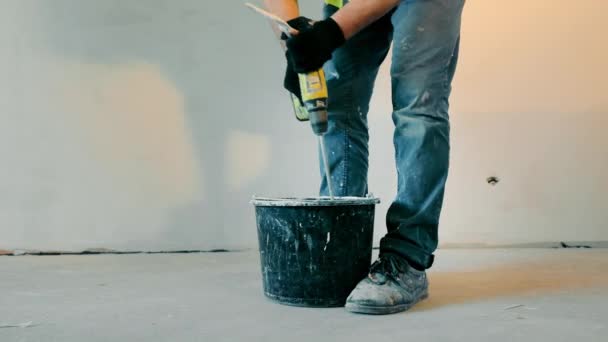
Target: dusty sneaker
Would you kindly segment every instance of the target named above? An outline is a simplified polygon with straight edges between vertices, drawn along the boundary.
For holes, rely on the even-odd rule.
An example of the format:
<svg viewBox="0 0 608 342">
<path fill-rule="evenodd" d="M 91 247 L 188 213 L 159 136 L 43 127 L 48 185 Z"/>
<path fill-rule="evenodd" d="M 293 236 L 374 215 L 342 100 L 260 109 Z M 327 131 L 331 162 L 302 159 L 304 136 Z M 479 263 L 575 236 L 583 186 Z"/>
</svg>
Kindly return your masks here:
<svg viewBox="0 0 608 342">
<path fill-rule="evenodd" d="M 348 298 L 345 306 L 346 310 L 356 313 L 381 315 L 395 313 L 407 310 L 420 301 L 428 297 L 428 281 L 425 272 L 417 270 L 408 265 L 408 263 L 400 257 L 392 255 L 384 255 L 371 266 L 368 277 L 362 280 L 352 292 Z"/>
</svg>

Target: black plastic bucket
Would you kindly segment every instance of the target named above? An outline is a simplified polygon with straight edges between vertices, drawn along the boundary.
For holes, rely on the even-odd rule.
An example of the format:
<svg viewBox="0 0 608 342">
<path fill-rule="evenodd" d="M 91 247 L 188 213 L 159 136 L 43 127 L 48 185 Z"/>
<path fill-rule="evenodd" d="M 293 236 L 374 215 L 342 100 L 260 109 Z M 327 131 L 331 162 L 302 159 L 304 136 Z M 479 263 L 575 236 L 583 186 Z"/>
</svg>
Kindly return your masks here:
<svg viewBox="0 0 608 342">
<path fill-rule="evenodd" d="M 299 306 L 324 307 L 343 306 L 347 297 L 359 281 L 366 276 L 371 261 L 375 205 L 381 202 L 376 198 L 357 198 L 347 197 L 331 199 L 323 198 L 298 199 L 292 198 L 257 198 L 252 201 L 255 207 L 264 292 L 266 296 L 283 304 Z"/>
</svg>

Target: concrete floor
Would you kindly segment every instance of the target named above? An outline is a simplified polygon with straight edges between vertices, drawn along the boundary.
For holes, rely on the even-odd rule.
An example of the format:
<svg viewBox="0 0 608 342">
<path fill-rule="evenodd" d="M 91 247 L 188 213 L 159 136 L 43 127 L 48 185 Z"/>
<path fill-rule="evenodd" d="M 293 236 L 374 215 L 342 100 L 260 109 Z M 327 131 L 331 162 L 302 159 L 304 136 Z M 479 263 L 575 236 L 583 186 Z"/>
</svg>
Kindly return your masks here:
<svg viewBox="0 0 608 342">
<path fill-rule="evenodd" d="M 371 317 L 350 314 L 341 309 L 311 309 L 280 306 L 269 301 L 262 296 L 257 252 L 161 255 L 126 255 L 23 257 L 0 257 L 0 326 L 13 325 L 18 327 L 0 327 L 0 341 L 338 341 L 570 341 L 608 341 L 608 250 L 505 249 L 501 250 L 440 250 L 436 264 L 430 273 L 432 297 L 409 312 L 390 316 Z"/>
</svg>

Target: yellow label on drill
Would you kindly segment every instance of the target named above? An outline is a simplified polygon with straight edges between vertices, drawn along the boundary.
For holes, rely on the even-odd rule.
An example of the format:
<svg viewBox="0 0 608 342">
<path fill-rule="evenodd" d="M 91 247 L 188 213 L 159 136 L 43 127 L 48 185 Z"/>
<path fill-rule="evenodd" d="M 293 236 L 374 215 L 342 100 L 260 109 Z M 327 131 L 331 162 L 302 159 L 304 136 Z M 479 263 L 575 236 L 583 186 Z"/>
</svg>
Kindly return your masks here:
<svg viewBox="0 0 608 342">
<path fill-rule="evenodd" d="M 344 1 L 342 0 L 325 0 L 325 3 L 329 5 L 332 5 L 338 8 L 342 8 L 343 6 Z"/>
<path fill-rule="evenodd" d="M 303 101 L 305 102 L 313 100 L 322 99 L 326 99 L 328 96 L 327 86 L 323 69 L 319 69 L 318 71 L 314 71 L 306 74 L 299 74 L 299 78 Z"/>
</svg>

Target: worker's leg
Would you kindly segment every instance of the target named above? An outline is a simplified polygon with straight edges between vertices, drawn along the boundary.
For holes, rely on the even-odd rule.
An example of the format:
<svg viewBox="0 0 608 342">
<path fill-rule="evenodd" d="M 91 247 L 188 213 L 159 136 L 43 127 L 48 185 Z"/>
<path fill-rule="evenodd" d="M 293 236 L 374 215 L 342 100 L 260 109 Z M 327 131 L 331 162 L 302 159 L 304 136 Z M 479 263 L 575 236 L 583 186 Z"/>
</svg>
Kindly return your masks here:
<svg viewBox="0 0 608 342">
<path fill-rule="evenodd" d="M 341 47 L 334 52 L 332 60 L 326 63 L 325 67 L 329 96 L 329 128 L 325 138 L 333 187 L 336 196 L 363 196 L 367 194 L 368 150 L 368 136 L 367 115 L 374 82 L 380 65 L 386 56 L 390 47 L 392 26 L 388 15 L 354 36 Z M 334 6 L 326 5 L 324 11 L 326 17 L 331 15 L 338 9 Z M 328 195 L 328 187 L 324 176 L 320 189 L 321 195 Z M 323 162 L 321 157 L 321 175 L 325 176 Z"/>
<path fill-rule="evenodd" d="M 381 254 L 391 253 L 402 256 L 413 266 L 420 269 L 429 268 L 433 262 L 433 254 L 438 242 L 438 225 L 448 171 L 449 151 L 449 130 L 448 103 L 458 52 L 461 16 L 464 0 L 440 0 L 412 1 L 406 0 L 401 2 L 392 16 L 394 30 L 392 64 L 391 70 L 394 108 L 393 119 L 395 125 L 394 140 L 398 178 L 398 193 L 387 214 L 388 234 L 381 240 Z"/>
</svg>

